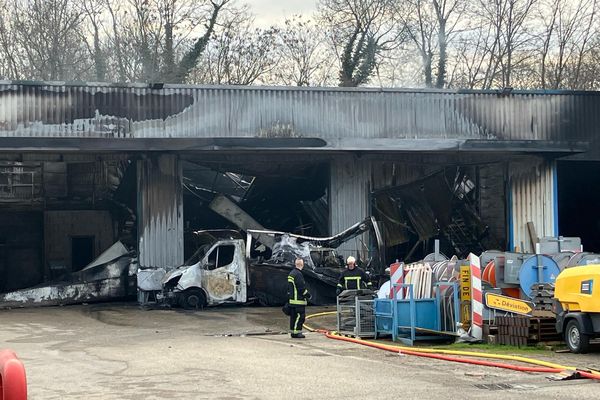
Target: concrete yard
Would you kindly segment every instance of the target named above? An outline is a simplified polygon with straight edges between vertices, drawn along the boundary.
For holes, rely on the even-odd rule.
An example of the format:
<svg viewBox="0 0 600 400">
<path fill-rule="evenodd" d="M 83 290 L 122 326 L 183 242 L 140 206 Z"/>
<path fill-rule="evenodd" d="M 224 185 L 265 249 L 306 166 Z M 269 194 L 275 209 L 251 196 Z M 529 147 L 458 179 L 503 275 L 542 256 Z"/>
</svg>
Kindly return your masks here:
<svg viewBox="0 0 600 400">
<path fill-rule="evenodd" d="M 600 382 L 582 380 L 554 382 L 547 379 L 547 374 L 530 374 L 399 355 L 328 339 L 317 333 L 310 333 L 305 340 L 291 340 L 288 335 L 273 334 L 286 328 L 287 321 L 279 308 L 241 307 L 223 307 L 194 312 L 171 310 L 143 310 L 133 304 L 105 304 L 99 305 L 7 310 L 0 311 L 0 348 L 13 348 L 26 365 L 30 399 L 362 399 L 452 399 L 569 399 L 596 398 L 600 392 Z M 527 356 L 546 359 L 569 365 L 600 367 L 600 353 L 583 355 L 525 352 Z"/>
</svg>

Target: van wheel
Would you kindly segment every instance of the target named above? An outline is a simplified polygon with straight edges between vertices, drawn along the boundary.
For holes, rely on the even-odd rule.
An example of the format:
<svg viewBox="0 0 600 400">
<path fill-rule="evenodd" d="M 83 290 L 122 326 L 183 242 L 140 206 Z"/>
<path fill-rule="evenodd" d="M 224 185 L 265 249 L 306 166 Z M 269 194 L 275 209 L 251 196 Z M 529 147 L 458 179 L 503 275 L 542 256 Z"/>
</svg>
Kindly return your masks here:
<svg viewBox="0 0 600 400">
<path fill-rule="evenodd" d="M 584 334 L 578 321 L 572 318 L 567 324 L 565 332 L 565 340 L 568 347 L 571 352 L 576 353 L 585 353 L 588 351 L 590 338 L 589 335 Z"/>
<path fill-rule="evenodd" d="M 202 290 L 195 288 L 185 290 L 179 296 L 179 305 L 183 308 L 189 310 L 200 309 L 204 308 L 207 304 L 206 296 Z"/>
</svg>

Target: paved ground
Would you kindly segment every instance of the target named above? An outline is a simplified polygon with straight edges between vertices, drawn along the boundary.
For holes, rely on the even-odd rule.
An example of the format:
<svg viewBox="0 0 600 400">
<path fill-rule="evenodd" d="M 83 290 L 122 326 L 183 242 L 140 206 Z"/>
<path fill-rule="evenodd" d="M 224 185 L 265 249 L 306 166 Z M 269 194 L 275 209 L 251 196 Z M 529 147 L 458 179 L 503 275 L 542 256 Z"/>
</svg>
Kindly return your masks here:
<svg viewBox="0 0 600 400">
<path fill-rule="evenodd" d="M 526 398 L 567 399 L 598 398 L 600 383 L 587 381 L 551 382 L 542 374 L 530 374 L 403 356 L 328 339 L 314 332 L 303 341 L 292 341 L 287 335 L 263 334 L 285 329 L 286 321 L 280 310 L 254 307 L 219 308 L 196 312 L 183 312 L 172 310 L 142 310 L 131 304 L 111 304 L 23 310 L 0 311 L 0 346 L 15 349 L 25 363 L 28 375 L 30 399 L 348 399 L 352 398 L 379 399 L 397 398 L 410 399 L 522 399 Z M 583 356 L 547 353 L 540 357 L 572 365 L 600 365 L 600 352 Z M 476 385 L 490 385 L 484 389 Z"/>
</svg>

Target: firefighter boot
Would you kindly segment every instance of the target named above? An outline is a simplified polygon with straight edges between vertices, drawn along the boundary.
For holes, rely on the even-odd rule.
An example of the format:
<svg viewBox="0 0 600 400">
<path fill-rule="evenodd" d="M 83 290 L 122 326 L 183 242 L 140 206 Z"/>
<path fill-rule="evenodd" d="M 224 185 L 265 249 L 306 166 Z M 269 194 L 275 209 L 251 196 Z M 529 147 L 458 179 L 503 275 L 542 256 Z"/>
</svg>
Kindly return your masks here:
<svg viewBox="0 0 600 400">
<path fill-rule="evenodd" d="M 295 334 L 291 334 L 291 337 L 294 338 L 301 338 L 299 339 L 305 338 L 305 334 L 304 336 L 302 333 L 299 333 Z"/>
</svg>

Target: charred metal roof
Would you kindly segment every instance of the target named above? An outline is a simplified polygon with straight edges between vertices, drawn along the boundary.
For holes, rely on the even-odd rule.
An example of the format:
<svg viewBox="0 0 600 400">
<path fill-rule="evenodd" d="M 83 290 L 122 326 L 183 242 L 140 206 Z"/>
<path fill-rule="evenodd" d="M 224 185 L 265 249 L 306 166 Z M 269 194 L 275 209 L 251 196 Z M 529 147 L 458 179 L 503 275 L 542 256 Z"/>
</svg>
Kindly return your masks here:
<svg viewBox="0 0 600 400">
<path fill-rule="evenodd" d="M 410 89 L 356 88 L 206 86 L 158 84 L 126 84 L 0 81 L 0 138 L 21 138 L 17 140 L 0 139 L 0 149 L 10 151 L 65 147 L 63 151 L 95 149 L 141 151 L 174 150 L 178 151 L 235 148 L 295 149 L 304 148 L 328 150 L 415 151 L 457 150 L 478 151 L 581 151 L 590 143 L 598 142 L 600 122 L 600 94 L 596 92 L 552 91 L 493 91 Z M 106 140 L 92 143 L 91 138 Z"/>
</svg>

